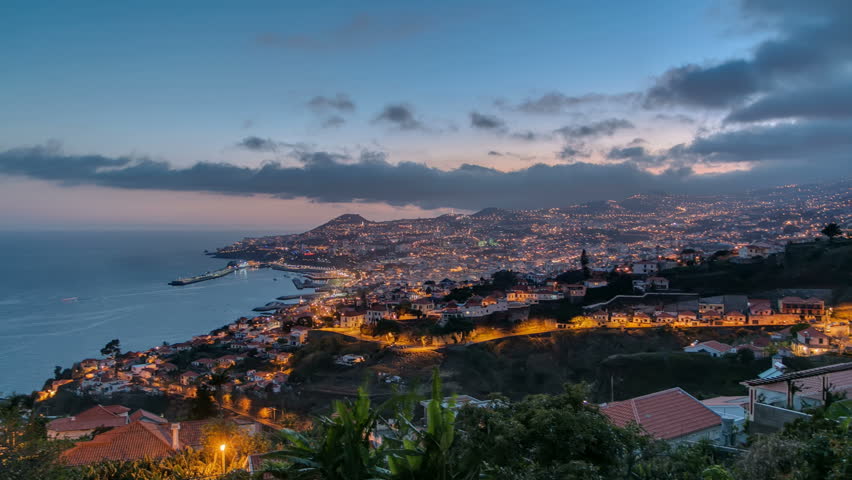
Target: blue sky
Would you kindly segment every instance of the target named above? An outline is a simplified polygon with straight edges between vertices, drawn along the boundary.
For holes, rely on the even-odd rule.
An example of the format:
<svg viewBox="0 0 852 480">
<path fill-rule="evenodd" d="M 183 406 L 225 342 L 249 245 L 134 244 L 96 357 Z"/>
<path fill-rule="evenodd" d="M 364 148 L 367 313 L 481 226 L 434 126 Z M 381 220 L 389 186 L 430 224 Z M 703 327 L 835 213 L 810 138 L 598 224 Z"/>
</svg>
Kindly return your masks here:
<svg viewBox="0 0 852 480">
<path fill-rule="evenodd" d="M 202 161 L 252 167 L 271 161 L 298 168 L 309 154 L 331 152 L 340 163 L 362 162 L 364 152 L 380 152 L 388 166 L 409 161 L 450 172 L 467 163 L 503 172 L 527 169 L 536 163 L 561 166 L 567 163 L 613 163 L 606 152 L 640 138 L 650 158 L 640 169 L 656 174 L 672 165 L 666 148 L 694 143 L 697 135 L 726 132 L 720 123 L 727 111 L 687 102 L 667 101 L 664 108 L 650 108 L 639 98 L 674 69 L 690 64 L 705 70 L 737 58 L 748 59 L 766 38 L 785 37 L 787 20 L 802 13 L 779 14 L 777 24 L 755 26 L 758 14 L 736 3 L 719 1 L 387 2 L 13 2 L 0 3 L 0 55 L 3 59 L 0 95 L 0 152 L 51 144 L 59 167 L 73 164 L 75 156 L 91 154 L 168 162 L 171 168 L 185 168 Z M 215 211 L 234 199 L 207 188 L 114 185 L 86 178 L 58 179 L 16 169 L 0 170 L 0 185 L 18 197 L 26 192 L 39 198 L 87 195 L 62 217 L 80 225 L 184 223 L 188 220 L 154 213 L 93 217 L 84 212 L 98 202 L 121 204 L 144 189 L 153 203 L 165 195 L 198 195 L 210 203 L 210 212 L 190 215 L 197 224 L 215 222 Z M 330 208 L 373 211 L 381 218 L 479 206 L 462 200 L 455 205 L 429 201 L 374 198 L 353 193 L 353 198 L 339 203 L 315 194 L 269 191 L 282 199 L 256 198 L 245 209 L 279 211 L 283 201 L 311 207 L 318 217 L 334 213 Z M 632 99 L 584 103 L 552 115 L 532 115 L 517 108 L 524 101 L 554 92 L 567 96 L 635 94 Z M 565 130 L 619 118 L 632 125 L 619 131 L 569 139 Z M 7 206 L 0 208 L 0 219 L 33 225 L 57 221 L 38 212 Z M 750 169 L 746 158 L 713 163 L 702 157 L 689 165 L 698 173 Z M 311 98 L 341 96 L 352 102 L 353 108 L 310 107 Z M 413 124 L 380 116 L 386 107 L 402 105 Z M 259 150 L 241 147 L 244 138 L 266 139 L 278 146 Z M 473 112 L 493 117 L 499 126 L 475 127 L 470 119 Z M 310 226 L 310 218 L 294 219 L 278 213 L 275 221 Z M 582 154 L 570 159 L 557 154 L 568 146 Z M 517 139 L 518 132 L 535 132 L 535 141 Z M 808 13 L 822 19 L 833 12 L 829 10 Z M 260 218 L 256 212 L 245 214 L 251 224 Z M 749 101 L 769 91 L 753 91 Z M 671 120 L 687 114 L 690 122 Z"/>
</svg>

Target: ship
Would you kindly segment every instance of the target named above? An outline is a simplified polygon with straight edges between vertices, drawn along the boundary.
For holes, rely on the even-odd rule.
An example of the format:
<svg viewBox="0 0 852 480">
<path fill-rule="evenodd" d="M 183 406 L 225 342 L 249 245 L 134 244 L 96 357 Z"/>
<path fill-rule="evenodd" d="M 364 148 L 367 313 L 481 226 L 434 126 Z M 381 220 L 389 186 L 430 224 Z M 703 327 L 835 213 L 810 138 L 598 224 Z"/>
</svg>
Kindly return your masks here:
<svg viewBox="0 0 852 480">
<path fill-rule="evenodd" d="M 177 279 L 169 282 L 169 285 L 174 286 L 182 286 L 191 284 L 222 277 L 235 271 L 235 269 L 230 267 L 225 267 L 225 268 L 211 272 L 206 272 L 203 274 L 197 276 Z"/>
</svg>

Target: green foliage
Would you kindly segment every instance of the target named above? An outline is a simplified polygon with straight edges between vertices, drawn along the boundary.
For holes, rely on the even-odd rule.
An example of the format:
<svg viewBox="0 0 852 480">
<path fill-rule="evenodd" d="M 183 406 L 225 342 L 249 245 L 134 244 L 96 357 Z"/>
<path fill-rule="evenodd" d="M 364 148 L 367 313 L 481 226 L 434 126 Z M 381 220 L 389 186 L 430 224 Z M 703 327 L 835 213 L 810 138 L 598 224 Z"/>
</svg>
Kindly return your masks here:
<svg viewBox="0 0 852 480">
<path fill-rule="evenodd" d="M 374 432 L 379 418 L 378 411 L 372 408 L 369 397 L 362 387 L 355 401 L 335 401 L 333 405 L 334 414 L 329 417 L 324 416 L 319 418 L 319 428 L 315 435 L 307 435 L 287 429 L 281 431 L 278 439 L 287 446 L 269 457 L 283 459 L 287 464 L 275 463 L 267 468 L 267 472 L 279 478 L 296 479 L 348 480 L 386 477 L 388 472 L 383 466 L 383 448 L 371 445 L 371 436 Z"/>
</svg>

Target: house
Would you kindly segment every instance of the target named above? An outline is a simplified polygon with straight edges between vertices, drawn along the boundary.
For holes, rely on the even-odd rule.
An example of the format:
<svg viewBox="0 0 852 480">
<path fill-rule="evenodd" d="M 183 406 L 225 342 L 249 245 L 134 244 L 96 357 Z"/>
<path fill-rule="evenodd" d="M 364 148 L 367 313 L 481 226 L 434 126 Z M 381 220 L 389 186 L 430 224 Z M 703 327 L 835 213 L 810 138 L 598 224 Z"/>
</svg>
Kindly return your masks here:
<svg viewBox="0 0 852 480">
<path fill-rule="evenodd" d="M 730 418 L 735 420 L 735 424 L 743 423 L 747 415 L 748 396 L 720 396 L 700 401 L 700 402 L 723 418 Z"/>
<path fill-rule="evenodd" d="M 191 361 L 191 365 L 199 368 L 203 368 L 208 370 L 213 368 L 216 364 L 216 360 L 209 358 L 202 358 Z"/>
<path fill-rule="evenodd" d="M 158 459 L 171 456 L 184 449 L 198 449 L 202 447 L 203 437 L 202 428 L 208 424 L 208 420 L 173 423 L 155 423 L 138 420 L 97 435 L 92 440 L 78 443 L 61 454 L 60 460 L 67 465 L 76 466 L 107 461 L 131 461 L 145 459 Z"/>
<path fill-rule="evenodd" d="M 654 261 L 640 261 L 642 262 L 637 262 L 632 265 L 632 273 L 637 274 L 645 275 L 654 274 L 658 272 L 658 263 Z"/>
<path fill-rule="evenodd" d="M 730 311 L 726 312 L 723 318 L 725 325 L 746 325 L 746 316 L 742 313 L 738 311 Z"/>
<path fill-rule="evenodd" d="M 760 378 L 743 382 L 749 389 L 749 398 L 748 413 L 749 419 L 763 431 L 770 431 L 782 428 L 784 423 L 809 416 L 799 412 L 806 408 L 816 407 L 824 404 L 829 394 L 835 397 L 844 396 L 848 398 L 852 391 L 852 362 L 819 367 L 780 375 L 768 378 Z"/>
<path fill-rule="evenodd" d="M 428 313 L 436 308 L 434 298 L 432 297 L 422 297 L 412 302 L 412 308 L 424 313 Z"/>
<path fill-rule="evenodd" d="M 680 388 L 674 388 L 622 401 L 601 405 L 601 412 L 605 415 L 617 426 L 624 427 L 635 423 L 652 437 L 671 442 L 693 442 L 705 439 L 718 443 L 722 435 L 722 417 Z"/>
<path fill-rule="evenodd" d="M 825 314 L 825 304 L 823 300 L 818 298 L 813 297 L 805 299 L 798 297 L 789 296 L 779 299 L 779 312 L 783 314 L 795 314 L 800 315 L 804 318 L 811 317 L 818 317 Z"/>
<path fill-rule="evenodd" d="M 736 352 L 732 346 L 716 341 L 713 340 L 699 343 L 696 341 L 684 348 L 684 352 L 691 353 L 705 353 L 709 354 L 713 357 L 720 357 L 726 354 Z"/>
<path fill-rule="evenodd" d="M 366 318 L 366 314 L 364 311 L 354 310 L 348 310 L 341 313 L 339 319 L 335 322 L 335 326 L 339 328 L 358 328 L 365 323 Z"/>
<path fill-rule="evenodd" d="M 676 315 L 666 312 L 660 312 L 655 315 L 655 322 L 662 324 L 671 324 L 677 321 L 679 319 Z"/>
<path fill-rule="evenodd" d="M 720 296 L 712 297 L 701 298 L 699 301 L 699 315 L 712 314 L 722 315 L 725 310 L 724 298 Z"/>
<path fill-rule="evenodd" d="M 749 316 L 754 317 L 762 317 L 771 316 L 773 313 L 769 299 L 749 299 Z"/>
<path fill-rule="evenodd" d="M 759 257 L 765 257 L 769 255 L 771 251 L 770 247 L 763 245 L 752 244 L 741 247 L 738 251 L 738 256 L 741 258 L 747 258 L 749 259 Z"/>
<path fill-rule="evenodd" d="M 97 428 L 124 426 L 128 421 L 129 408 L 119 405 L 111 405 L 105 406 L 98 405 L 71 417 L 55 419 L 47 424 L 47 435 L 49 439 L 76 439 L 89 435 Z"/>
<path fill-rule="evenodd" d="M 188 386 L 193 384 L 200 375 L 198 373 L 191 371 L 185 371 L 179 375 L 179 380 L 181 385 Z"/>
<path fill-rule="evenodd" d="M 830 342 L 831 338 L 815 328 L 811 326 L 796 333 L 796 341 L 793 345 L 795 352 L 802 355 L 818 355 L 826 353 L 834 349 Z"/>
<path fill-rule="evenodd" d="M 698 323 L 698 319 L 696 314 L 691 311 L 682 311 L 677 313 L 677 320 L 679 324 L 690 325 L 694 325 Z"/>
<path fill-rule="evenodd" d="M 581 284 L 564 284 L 560 286 L 563 293 L 572 299 L 577 298 L 581 298 L 586 295 L 587 287 Z"/>
<path fill-rule="evenodd" d="M 288 341 L 289 345 L 295 346 L 299 346 L 303 345 L 307 343 L 308 337 L 309 329 L 300 327 L 292 328 L 288 336 Z"/>
<path fill-rule="evenodd" d="M 653 276 L 646 279 L 645 284 L 656 290 L 669 290 L 669 280 L 663 277 Z"/>
<path fill-rule="evenodd" d="M 602 276 L 594 275 L 590 278 L 585 280 L 583 284 L 587 289 L 592 288 L 596 288 L 605 287 L 608 285 L 608 281 Z"/>
</svg>

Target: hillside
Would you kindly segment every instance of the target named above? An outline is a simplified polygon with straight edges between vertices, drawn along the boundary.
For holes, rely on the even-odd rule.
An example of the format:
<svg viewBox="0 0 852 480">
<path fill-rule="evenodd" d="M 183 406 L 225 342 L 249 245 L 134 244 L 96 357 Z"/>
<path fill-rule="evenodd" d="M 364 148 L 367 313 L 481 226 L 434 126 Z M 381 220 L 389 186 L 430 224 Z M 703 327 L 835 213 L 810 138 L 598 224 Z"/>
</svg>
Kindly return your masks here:
<svg viewBox="0 0 852 480">
<path fill-rule="evenodd" d="M 670 280 L 673 288 L 698 292 L 704 295 L 729 294 L 752 294 L 777 289 L 832 289 L 836 302 L 852 301 L 852 240 L 836 240 L 832 242 L 822 241 L 803 244 L 790 245 L 785 253 L 773 255 L 753 263 L 741 264 L 728 261 L 709 262 L 701 265 L 664 271 L 662 275 Z"/>
</svg>

